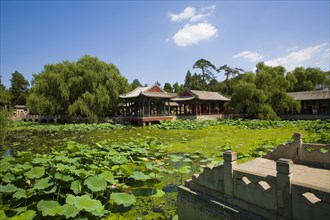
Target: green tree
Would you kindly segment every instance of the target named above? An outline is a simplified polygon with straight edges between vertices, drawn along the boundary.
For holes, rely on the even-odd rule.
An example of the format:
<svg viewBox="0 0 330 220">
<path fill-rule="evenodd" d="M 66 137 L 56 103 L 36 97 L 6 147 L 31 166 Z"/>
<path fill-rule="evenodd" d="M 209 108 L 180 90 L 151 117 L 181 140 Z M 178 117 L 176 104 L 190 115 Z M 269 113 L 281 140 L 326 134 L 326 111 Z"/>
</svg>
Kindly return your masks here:
<svg viewBox="0 0 330 220">
<path fill-rule="evenodd" d="M 173 91 L 173 89 L 170 83 L 165 83 L 164 86 L 164 90 L 167 92 L 172 93 Z"/>
<path fill-rule="evenodd" d="M 6 109 L 9 105 L 11 97 L 10 98 L 10 93 L 6 90 L 5 86 L 2 84 L 1 79 L 1 75 L 0 78 L 0 110 L 2 109 Z"/>
<path fill-rule="evenodd" d="M 11 86 L 9 90 L 11 95 L 11 102 L 12 106 L 17 105 L 25 105 L 26 103 L 26 98 L 28 91 L 29 83 L 22 74 L 17 71 L 15 71 L 12 75 L 11 82 Z"/>
<path fill-rule="evenodd" d="M 318 68 L 308 68 L 306 69 L 302 67 L 297 67 L 291 72 L 286 75 L 286 79 L 290 84 L 288 91 L 298 92 L 301 91 L 307 91 L 320 90 L 324 89 L 329 88 L 329 72 L 325 72 Z"/>
<path fill-rule="evenodd" d="M 213 71 L 216 71 L 216 67 L 209 61 L 204 59 L 200 59 L 196 61 L 193 66 L 194 69 L 201 69 L 202 73 L 201 75 L 202 79 L 202 80 L 205 84 L 210 81 L 210 80 L 215 78 Z"/>
<path fill-rule="evenodd" d="M 217 72 L 221 72 L 223 70 L 226 77 L 225 81 L 228 81 L 229 77 L 230 76 L 234 77 L 238 75 L 243 72 L 244 72 L 244 70 L 239 68 L 232 68 L 226 65 L 222 65 L 224 66 L 220 66 L 217 70 Z"/>
<path fill-rule="evenodd" d="M 234 112 L 242 114 L 246 118 L 257 118 L 261 119 L 274 120 L 278 118 L 276 114 L 271 107 L 271 106 L 266 103 L 267 97 L 263 90 L 257 89 L 255 84 L 250 83 L 242 82 L 236 89 L 230 101 L 229 105 L 234 111 Z"/>
<path fill-rule="evenodd" d="M 130 88 L 127 79 L 122 76 L 116 66 L 112 64 L 108 64 L 95 57 L 85 55 L 76 62 L 65 61 L 57 64 L 52 64 L 46 65 L 41 73 L 34 75 L 33 84 L 27 103 L 30 110 L 35 113 L 42 114 L 56 114 L 76 116 L 76 115 L 87 116 L 89 120 L 95 122 L 101 117 L 106 116 L 109 110 L 113 107 L 117 105 L 119 94 L 127 92 Z"/>
<path fill-rule="evenodd" d="M 139 81 L 138 79 L 134 79 L 132 83 L 131 84 L 131 89 L 133 90 L 138 87 L 142 86 L 142 85 Z"/>
<path fill-rule="evenodd" d="M 191 89 L 192 87 L 192 75 L 189 69 L 186 74 L 184 83 L 184 87 Z"/>
<path fill-rule="evenodd" d="M 9 127 L 11 123 L 10 114 L 8 110 L 3 108 L 0 108 L 0 147 L 4 146 L 3 145 L 3 142 Z"/>
<path fill-rule="evenodd" d="M 176 93 L 182 93 L 184 90 L 184 86 L 183 85 L 179 85 L 177 81 L 174 85 L 173 83 L 173 92 Z"/>
</svg>

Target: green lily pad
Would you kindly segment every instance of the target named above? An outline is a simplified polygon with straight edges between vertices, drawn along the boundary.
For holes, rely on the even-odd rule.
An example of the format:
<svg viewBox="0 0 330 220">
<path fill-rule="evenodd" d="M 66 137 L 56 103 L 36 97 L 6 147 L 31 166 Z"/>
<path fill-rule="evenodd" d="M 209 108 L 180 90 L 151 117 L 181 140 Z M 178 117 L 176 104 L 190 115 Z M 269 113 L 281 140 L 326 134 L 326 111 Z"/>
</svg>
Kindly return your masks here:
<svg viewBox="0 0 330 220">
<path fill-rule="evenodd" d="M 80 196 L 76 196 L 69 194 L 66 199 L 66 203 L 74 206 L 79 210 L 84 210 L 90 212 L 91 212 L 95 211 L 100 213 L 101 212 L 104 210 L 104 206 L 102 204 L 99 200 L 92 199 L 87 195 Z"/>
<path fill-rule="evenodd" d="M 42 190 L 47 188 L 53 185 L 55 183 L 51 182 L 51 177 L 47 177 L 47 178 L 40 179 L 36 181 L 33 188 L 37 190 Z"/>
<path fill-rule="evenodd" d="M 14 175 L 10 173 L 6 173 L 6 174 L 2 176 L 2 181 L 8 183 L 13 182 L 11 181 L 15 180 L 15 176 Z"/>
<path fill-rule="evenodd" d="M 7 193 L 12 193 L 17 191 L 18 189 L 15 185 L 11 184 L 6 184 L 8 185 L 0 185 L 0 192 Z"/>
<path fill-rule="evenodd" d="M 57 173 L 56 172 L 54 176 L 57 180 L 58 179 L 62 180 L 66 182 L 70 182 L 74 180 L 74 178 L 67 174 L 62 174 L 58 172 Z"/>
<path fill-rule="evenodd" d="M 11 220 L 31 220 L 36 216 L 36 212 L 33 210 L 28 210 L 25 212 L 20 214 L 20 215 L 12 217 Z"/>
<path fill-rule="evenodd" d="M 123 175 L 127 176 L 127 177 L 133 174 L 134 173 L 134 169 L 135 165 L 133 164 L 122 164 L 124 165 L 120 165 L 120 169 Z"/>
<path fill-rule="evenodd" d="M 73 192 L 76 194 L 79 194 L 81 191 L 81 182 L 78 180 L 74 181 L 71 183 L 70 189 L 74 191 Z"/>
<path fill-rule="evenodd" d="M 163 190 L 159 189 L 157 189 L 155 194 L 154 194 L 150 197 L 161 197 L 165 195 L 165 192 Z"/>
<path fill-rule="evenodd" d="M 112 172 L 110 171 L 106 171 L 108 170 L 104 171 L 100 174 L 98 176 L 106 180 L 106 181 L 110 183 L 114 183 L 118 182 L 118 181 L 114 179 L 114 176 Z"/>
<path fill-rule="evenodd" d="M 13 194 L 13 198 L 21 199 L 22 198 L 29 198 L 28 193 L 27 191 L 21 188 L 17 188 L 19 189 Z"/>
<path fill-rule="evenodd" d="M 73 218 L 78 214 L 79 214 L 80 211 L 74 206 L 69 204 L 64 204 L 61 208 L 61 212 L 60 210 L 59 214 L 62 215 L 66 216 L 66 218 Z"/>
<path fill-rule="evenodd" d="M 56 201 L 50 201 L 42 200 L 38 202 L 37 205 L 38 210 L 41 211 L 43 216 L 54 216 L 61 212 L 61 205 Z"/>
<path fill-rule="evenodd" d="M 143 181 L 150 179 L 150 176 L 145 174 L 144 173 L 139 171 L 135 171 L 130 177 L 136 180 L 140 180 Z"/>
<path fill-rule="evenodd" d="M 112 202 L 118 205 L 123 205 L 124 207 L 128 207 L 132 205 L 136 202 L 136 197 L 133 195 L 126 193 L 112 193 L 110 196 L 110 202 Z"/>
<path fill-rule="evenodd" d="M 106 180 L 101 177 L 98 176 L 88 177 L 84 182 L 84 185 L 87 185 L 89 189 L 93 191 L 94 192 L 102 191 L 106 189 L 107 185 L 107 184 Z"/>
<path fill-rule="evenodd" d="M 56 165 L 59 171 L 63 172 L 61 173 L 66 173 L 70 171 L 71 169 L 73 170 L 75 170 L 71 168 L 73 167 L 71 166 L 70 166 L 63 164 L 60 163 Z"/>
<path fill-rule="evenodd" d="M 31 170 L 25 173 L 26 176 L 31 179 L 37 179 L 42 177 L 45 173 L 45 169 L 42 167 L 33 167 Z"/>
<path fill-rule="evenodd" d="M 190 172 L 190 167 L 188 166 L 183 166 L 179 169 L 177 169 L 174 171 L 181 174 L 185 174 Z"/>
</svg>

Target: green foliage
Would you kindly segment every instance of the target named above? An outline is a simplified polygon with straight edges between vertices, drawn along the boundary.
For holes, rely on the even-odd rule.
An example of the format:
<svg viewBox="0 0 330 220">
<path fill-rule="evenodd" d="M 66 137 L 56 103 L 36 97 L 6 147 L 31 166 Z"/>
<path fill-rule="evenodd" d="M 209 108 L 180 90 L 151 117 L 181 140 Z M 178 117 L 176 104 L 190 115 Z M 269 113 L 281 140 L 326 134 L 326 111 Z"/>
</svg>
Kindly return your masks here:
<svg viewBox="0 0 330 220">
<path fill-rule="evenodd" d="M 286 77 L 287 81 L 290 82 L 290 86 L 288 89 L 289 92 L 310 91 L 312 91 L 318 89 L 324 89 L 329 88 L 329 73 L 325 72 L 318 68 L 308 68 L 306 69 L 302 67 L 298 67 L 293 70 L 293 71 L 288 73 Z"/>
<path fill-rule="evenodd" d="M 230 76 L 234 76 L 238 75 L 242 72 L 244 72 L 244 70 L 239 68 L 232 68 L 226 65 L 222 65 L 224 66 L 218 67 L 220 68 L 216 70 L 219 72 L 221 72 L 223 69 L 224 73 L 224 74 L 226 77 L 225 81 L 228 81 L 229 77 Z"/>
<path fill-rule="evenodd" d="M 134 79 L 130 86 L 131 86 L 131 90 L 133 90 L 138 87 L 141 86 L 142 86 L 142 85 L 138 79 Z"/>
<path fill-rule="evenodd" d="M 13 132 L 9 137 L 11 141 L 14 136 L 20 135 L 29 129 L 33 133 L 26 133 L 22 145 L 27 152 L 14 152 L 15 157 L 7 156 L 0 161 L 0 197 L 4 210 L 1 215 L 9 218 L 28 219 L 29 213 L 38 219 L 51 218 L 85 218 L 92 219 L 106 217 L 110 219 L 135 219 L 142 216 L 146 213 L 156 219 L 171 219 L 175 214 L 176 208 L 172 202 L 176 197 L 175 187 L 180 184 L 180 180 L 191 178 L 192 173 L 199 172 L 201 166 L 214 166 L 222 163 L 221 154 L 229 149 L 236 151 L 240 160 L 246 160 L 265 154 L 279 144 L 290 139 L 293 132 L 303 132 L 304 142 L 319 143 L 329 142 L 330 126 L 330 121 L 285 121 L 253 120 L 183 121 L 163 122 L 159 128 L 153 127 L 136 128 L 131 126 L 121 130 L 101 128 L 96 125 L 84 125 L 69 128 L 79 130 L 73 136 L 80 136 L 88 134 L 85 139 L 79 139 L 79 142 L 97 144 L 80 144 L 72 141 L 63 146 L 67 139 L 58 140 L 56 136 L 47 136 L 52 153 L 45 154 L 42 147 L 35 148 L 35 143 L 29 143 L 27 137 L 41 135 L 44 141 L 45 132 L 49 129 L 67 134 L 66 126 L 58 125 L 59 129 L 54 125 L 45 125 L 41 126 L 33 123 L 15 123 L 18 132 Z M 110 199 L 112 193 L 124 193 L 135 196 L 135 203 L 126 207 L 121 202 L 117 203 Z M 33 175 L 29 179 L 26 174 L 36 167 L 43 167 L 45 171 L 44 175 L 38 178 Z M 93 184 L 97 186 L 93 179 L 106 181 L 106 190 L 91 190 Z M 45 216 L 47 203 L 38 207 L 39 201 L 55 201 L 55 205 L 48 209 L 50 215 Z M 86 210 L 93 206 L 88 205 L 90 201 L 97 204 L 100 212 Z M 156 207 L 164 207 L 161 213 L 156 213 L 151 210 Z M 322 148 L 320 152 L 326 152 Z M 192 130 L 187 130 L 186 126 Z M 40 153 L 30 153 L 36 151 Z"/>
<path fill-rule="evenodd" d="M 0 110 L 4 109 L 5 108 L 9 105 L 11 97 L 10 94 L 2 84 L 0 80 Z"/>
<path fill-rule="evenodd" d="M 112 193 L 110 197 L 110 201 L 118 205 L 123 205 L 124 207 L 128 207 L 132 205 L 136 202 L 136 200 L 135 196 L 130 194 L 124 193 Z"/>
<path fill-rule="evenodd" d="M 10 118 L 10 113 L 5 109 L 0 109 L 0 146 L 2 146 L 4 139 L 8 130 L 9 129 L 12 122 Z"/>
<path fill-rule="evenodd" d="M 291 82 L 284 77 L 285 72 L 285 68 L 280 66 L 276 67 L 265 66 L 262 62 L 257 65 L 257 73 L 255 77 L 248 75 L 246 77 L 242 77 L 243 81 L 238 81 L 238 85 L 233 88 L 233 95 L 230 101 L 229 105 L 234 112 L 243 114 L 245 118 L 254 118 L 275 120 L 279 118 L 277 115 L 292 111 L 300 111 L 300 103 L 293 100 L 293 98 L 287 95 L 286 91 L 291 86 Z"/>
<path fill-rule="evenodd" d="M 52 154 L 46 155 L 17 152 L 18 158 L 7 156 L 0 161 L 0 180 L 4 183 L 0 185 L 2 204 L 8 206 L 5 215 L 18 217 L 17 208 L 41 212 L 35 213 L 40 218 L 48 216 L 71 218 L 87 217 L 91 218 L 109 215 L 112 210 L 119 206 L 129 207 L 136 203 L 136 196 L 128 192 L 149 186 L 151 181 L 160 180 L 162 172 L 171 172 L 165 168 L 165 164 L 155 160 L 155 155 L 150 150 L 155 144 L 153 140 L 134 140 L 130 142 L 118 144 L 105 141 L 100 142 L 93 147 L 68 141 L 67 148 L 58 150 L 54 149 Z M 163 196 L 164 192 L 160 189 L 154 188 L 148 196 L 155 198 Z M 188 168 L 183 171 L 179 169 L 178 173 L 188 173 Z M 132 187 L 135 182 L 140 182 L 138 186 Z"/>
<path fill-rule="evenodd" d="M 28 93 L 28 89 L 29 83 L 22 74 L 17 71 L 15 71 L 12 75 L 11 82 L 11 86 L 9 90 L 11 95 L 11 102 L 12 106 L 17 105 L 25 105 L 26 103 L 26 97 Z"/>
<path fill-rule="evenodd" d="M 215 77 L 213 73 L 213 71 L 216 71 L 216 67 L 209 61 L 204 59 L 199 59 L 194 63 L 193 68 L 201 69 L 202 73 L 201 75 L 202 81 L 202 82 L 206 84 L 208 82 L 212 79 L 216 78 Z"/>
<path fill-rule="evenodd" d="M 125 126 L 120 124 L 101 123 L 85 124 L 63 124 L 59 125 L 51 124 L 44 124 L 29 122 L 13 122 L 11 127 L 9 129 L 12 131 L 36 130 L 39 131 L 45 130 L 52 131 L 87 131 L 108 130 L 120 130 L 125 128 Z"/>
<path fill-rule="evenodd" d="M 65 61 L 61 63 L 46 65 L 41 73 L 34 75 L 33 86 L 30 94 L 28 98 L 28 107 L 33 113 L 44 114 L 56 114 L 76 116 L 76 115 L 87 116 L 91 122 L 98 121 L 98 118 L 106 116 L 110 108 L 115 106 L 118 102 L 119 94 L 127 92 L 129 88 L 128 80 L 122 76 L 117 68 L 112 63 L 108 64 L 95 57 L 86 56 L 81 57 L 77 62 L 71 62 Z"/>
<path fill-rule="evenodd" d="M 164 90 L 167 92 L 172 93 L 173 91 L 173 89 L 170 83 L 165 83 L 164 86 Z"/>
</svg>

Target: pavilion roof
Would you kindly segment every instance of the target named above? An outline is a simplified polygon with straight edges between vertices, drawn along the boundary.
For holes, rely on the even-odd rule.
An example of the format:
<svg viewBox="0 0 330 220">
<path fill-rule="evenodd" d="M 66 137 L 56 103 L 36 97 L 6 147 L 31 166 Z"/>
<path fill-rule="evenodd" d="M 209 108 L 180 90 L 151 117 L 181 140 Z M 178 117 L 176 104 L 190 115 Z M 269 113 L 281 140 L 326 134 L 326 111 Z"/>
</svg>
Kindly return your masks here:
<svg viewBox="0 0 330 220">
<path fill-rule="evenodd" d="M 296 92 L 286 93 L 290 96 L 293 97 L 294 100 L 330 100 L 330 90 L 321 90 L 319 91 L 312 91 Z"/>
<path fill-rule="evenodd" d="M 231 100 L 227 97 L 223 95 L 218 92 L 202 91 L 198 90 L 194 90 L 186 89 L 184 92 L 177 97 L 172 99 L 174 101 L 187 101 L 195 99 L 206 101 L 229 101 Z"/>
<path fill-rule="evenodd" d="M 131 98 L 135 98 L 141 96 L 156 98 L 172 98 L 178 95 L 175 93 L 169 93 L 160 88 L 158 85 L 151 85 L 153 86 L 145 87 L 138 87 L 130 92 L 123 94 L 122 94 L 118 97 L 125 99 Z"/>
</svg>

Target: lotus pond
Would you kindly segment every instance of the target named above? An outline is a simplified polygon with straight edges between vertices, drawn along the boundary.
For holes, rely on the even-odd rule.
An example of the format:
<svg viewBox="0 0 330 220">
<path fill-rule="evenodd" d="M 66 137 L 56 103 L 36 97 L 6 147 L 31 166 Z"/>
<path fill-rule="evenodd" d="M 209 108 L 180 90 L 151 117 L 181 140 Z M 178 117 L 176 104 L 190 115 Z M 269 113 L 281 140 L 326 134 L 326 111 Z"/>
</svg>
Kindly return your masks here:
<svg viewBox="0 0 330 220">
<path fill-rule="evenodd" d="M 185 179 L 189 179 L 193 173 L 201 172 L 203 166 L 213 166 L 222 163 L 222 152 L 231 149 L 237 151 L 240 163 L 262 155 L 275 148 L 278 144 L 292 141 L 293 132 L 302 132 L 304 142 L 325 143 L 330 143 L 330 121 L 268 121 L 252 120 L 248 121 L 236 120 L 208 121 L 201 122 L 195 121 L 177 121 L 173 122 L 166 122 L 148 127 L 134 127 L 106 124 L 75 124 L 63 125 L 28 123 L 13 123 L 6 138 L 4 146 L 1 150 L 2 158 L 0 162 L 0 177 L 1 181 L 0 190 L 0 219 L 104 219 L 177 219 L 176 210 L 177 188 Z"/>
</svg>

